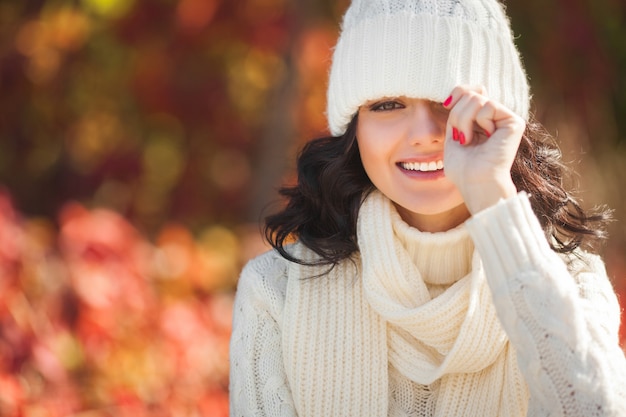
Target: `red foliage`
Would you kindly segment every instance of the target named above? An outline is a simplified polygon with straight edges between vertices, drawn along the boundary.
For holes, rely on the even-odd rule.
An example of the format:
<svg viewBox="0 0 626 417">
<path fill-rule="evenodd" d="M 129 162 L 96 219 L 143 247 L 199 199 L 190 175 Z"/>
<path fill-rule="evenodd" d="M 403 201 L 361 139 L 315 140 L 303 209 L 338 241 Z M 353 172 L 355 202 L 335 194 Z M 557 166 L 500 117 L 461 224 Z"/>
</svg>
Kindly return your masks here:
<svg viewBox="0 0 626 417">
<path fill-rule="evenodd" d="M 163 232 L 159 245 L 153 245 L 119 214 L 103 209 L 89 210 L 76 203 L 67 205 L 60 216 L 58 231 L 51 225 L 39 220 L 21 218 L 14 209 L 7 193 L 0 193 L 0 368 L 0 415 L 15 417 L 40 412 L 47 416 L 64 416 L 87 410 L 102 410 L 102 415 L 129 416 L 228 415 L 228 348 L 233 291 L 219 291 L 231 287 L 237 276 L 224 277 L 222 269 L 211 270 L 211 263 L 201 262 L 209 253 L 210 245 L 196 242 L 189 232 L 173 227 Z M 191 268 L 175 268 L 171 265 L 173 254 L 182 259 L 196 259 Z M 198 277 L 219 274 L 221 287 L 214 282 L 210 288 Z M 182 242 L 168 253 L 164 252 L 164 243 Z M 196 278 L 187 276 L 192 269 Z M 230 279 L 229 287 L 223 279 Z"/>
</svg>

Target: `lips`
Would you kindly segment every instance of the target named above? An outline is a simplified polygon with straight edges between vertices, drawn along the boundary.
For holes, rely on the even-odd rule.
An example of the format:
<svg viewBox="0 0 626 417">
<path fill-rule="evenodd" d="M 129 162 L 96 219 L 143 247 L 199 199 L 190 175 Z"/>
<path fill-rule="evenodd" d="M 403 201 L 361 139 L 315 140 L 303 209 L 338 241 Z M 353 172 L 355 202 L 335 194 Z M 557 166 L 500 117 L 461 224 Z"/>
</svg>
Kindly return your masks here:
<svg viewBox="0 0 626 417">
<path fill-rule="evenodd" d="M 404 169 L 410 171 L 430 172 L 437 171 L 443 169 L 443 163 L 442 159 L 437 161 L 423 162 L 403 162 L 399 163 L 399 166 Z"/>
</svg>

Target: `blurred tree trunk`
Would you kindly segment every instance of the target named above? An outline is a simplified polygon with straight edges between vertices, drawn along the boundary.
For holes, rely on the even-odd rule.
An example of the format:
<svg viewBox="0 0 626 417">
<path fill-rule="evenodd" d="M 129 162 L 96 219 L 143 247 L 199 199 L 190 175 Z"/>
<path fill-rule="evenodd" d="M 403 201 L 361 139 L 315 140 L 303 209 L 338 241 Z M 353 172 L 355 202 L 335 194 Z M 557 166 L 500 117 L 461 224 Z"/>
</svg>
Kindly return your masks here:
<svg viewBox="0 0 626 417">
<path fill-rule="evenodd" d="M 264 217 L 271 213 L 279 198 L 278 191 L 288 169 L 293 166 L 293 156 L 291 151 L 297 141 L 295 121 L 293 111 L 299 101 L 297 86 L 299 77 L 296 63 L 295 49 L 308 22 L 312 21 L 319 8 L 315 0 L 299 0 L 290 2 L 291 11 L 291 31 L 284 57 L 285 75 L 276 85 L 270 94 L 265 110 L 263 130 L 260 135 L 257 147 L 257 157 L 254 162 L 254 173 L 252 181 L 250 201 L 246 216 L 246 221 L 254 223 L 261 223 Z"/>
<path fill-rule="evenodd" d="M 289 165 L 288 152 L 295 139 L 295 130 L 294 121 L 290 111 L 294 106 L 296 98 L 297 75 L 290 52 L 285 61 L 286 67 L 285 75 L 272 92 L 266 106 L 264 106 L 264 125 L 256 146 L 257 154 L 254 163 L 253 183 L 251 187 L 252 192 L 246 218 L 250 222 L 259 222 L 267 213 L 267 206 L 278 199 L 277 190 Z"/>
</svg>

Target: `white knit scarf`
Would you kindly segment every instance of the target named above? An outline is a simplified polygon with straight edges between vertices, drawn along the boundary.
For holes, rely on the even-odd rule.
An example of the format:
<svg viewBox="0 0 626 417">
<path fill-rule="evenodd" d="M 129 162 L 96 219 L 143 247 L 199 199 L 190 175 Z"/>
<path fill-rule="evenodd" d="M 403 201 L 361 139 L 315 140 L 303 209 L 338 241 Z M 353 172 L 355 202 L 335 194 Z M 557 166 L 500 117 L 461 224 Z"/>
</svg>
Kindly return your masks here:
<svg viewBox="0 0 626 417">
<path fill-rule="evenodd" d="M 497 318 L 480 259 L 474 253 L 471 273 L 462 278 L 439 296 L 432 300 L 425 284 L 406 250 L 394 235 L 391 212 L 395 210 L 391 202 L 378 192 L 374 192 L 365 201 L 359 214 L 358 237 L 361 258 L 354 262 L 347 261 L 318 278 L 310 278 L 327 270 L 292 265 L 287 290 L 283 344 L 286 373 L 299 416 L 387 416 L 389 394 L 388 367 L 393 366 L 405 377 L 419 384 L 428 385 L 439 380 L 434 416 L 490 417 L 525 416 L 528 405 L 528 392 L 516 362 L 515 355 Z M 297 256 L 311 256 L 309 251 L 299 246 Z"/>
</svg>

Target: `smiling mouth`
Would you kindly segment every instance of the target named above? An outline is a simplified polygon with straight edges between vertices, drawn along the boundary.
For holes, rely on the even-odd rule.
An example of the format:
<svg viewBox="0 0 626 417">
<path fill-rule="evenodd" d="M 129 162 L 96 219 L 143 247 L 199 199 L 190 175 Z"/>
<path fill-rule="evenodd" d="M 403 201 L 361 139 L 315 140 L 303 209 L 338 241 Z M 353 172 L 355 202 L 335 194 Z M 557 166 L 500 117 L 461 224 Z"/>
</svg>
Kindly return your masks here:
<svg viewBox="0 0 626 417">
<path fill-rule="evenodd" d="M 437 171 L 443 169 L 443 160 L 438 161 L 424 162 L 403 162 L 399 163 L 399 166 L 406 170 L 413 171 L 428 172 Z"/>
</svg>

